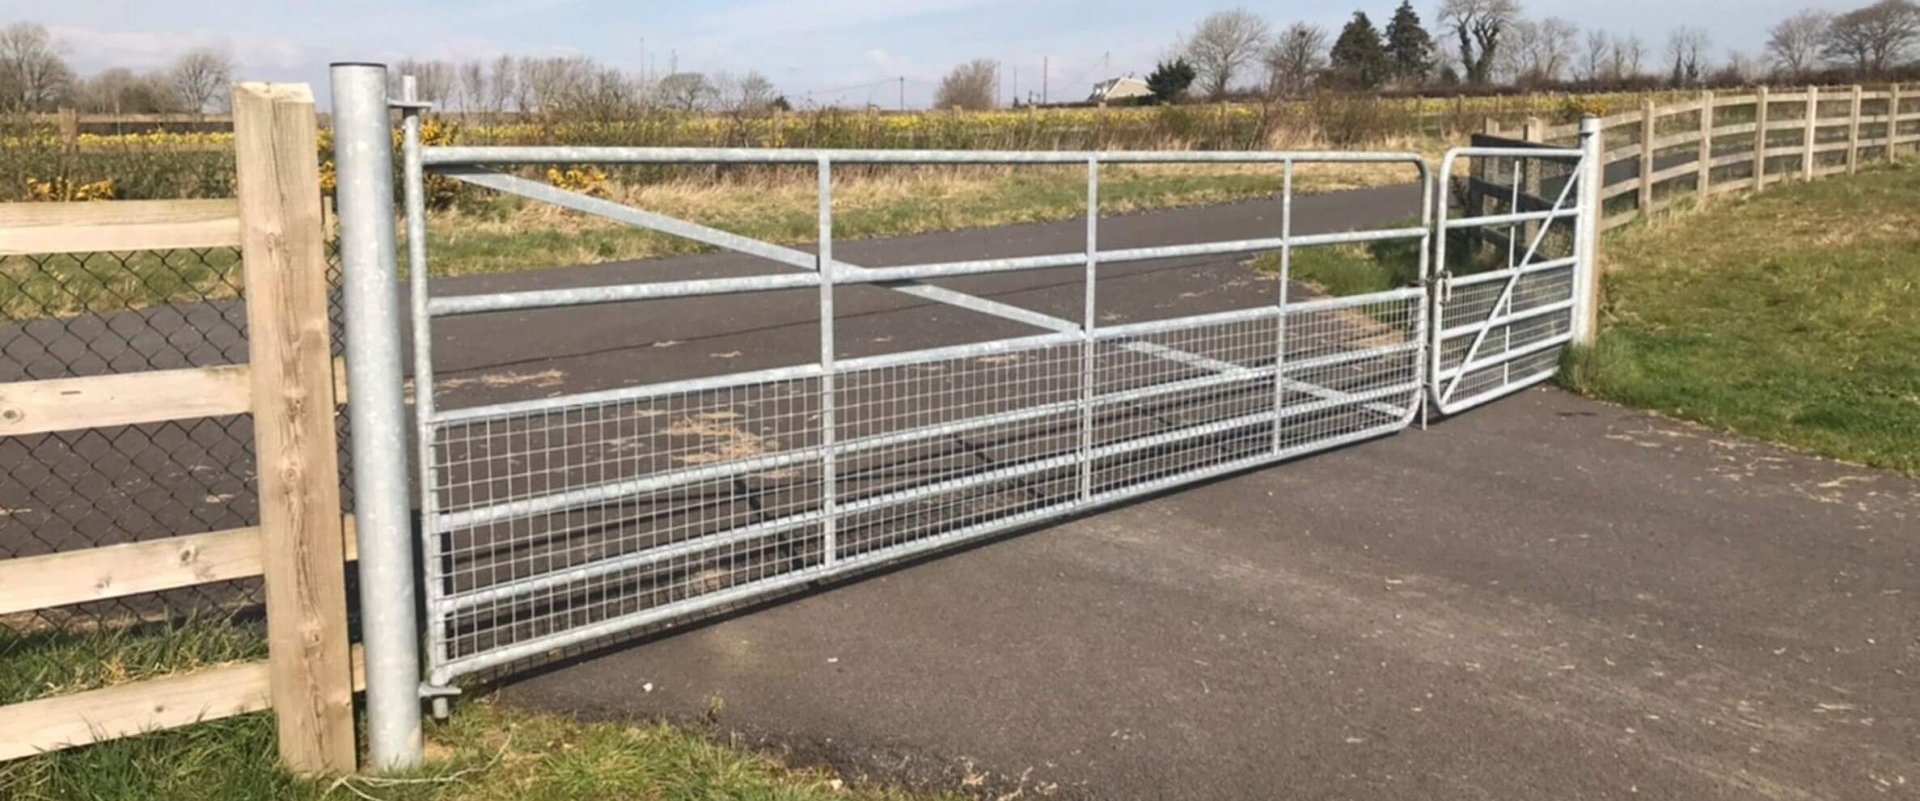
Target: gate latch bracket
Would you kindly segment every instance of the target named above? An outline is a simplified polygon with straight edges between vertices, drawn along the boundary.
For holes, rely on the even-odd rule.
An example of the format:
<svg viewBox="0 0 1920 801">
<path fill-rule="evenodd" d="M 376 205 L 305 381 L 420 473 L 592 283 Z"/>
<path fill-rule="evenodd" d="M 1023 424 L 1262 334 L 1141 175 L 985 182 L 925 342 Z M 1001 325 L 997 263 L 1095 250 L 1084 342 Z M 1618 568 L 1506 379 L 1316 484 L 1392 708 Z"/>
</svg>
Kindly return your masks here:
<svg viewBox="0 0 1920 801">
<path fill-rule="evenodd" d="M 450 716 L 450 700 L 462 694 L 461 689 L 457 687 L 431 684 L 423 682 L 419 686 L 419 694 L 422 699 L 429 702 L 432 715 L 434 719 L 444 721 Z"/>
</svg>

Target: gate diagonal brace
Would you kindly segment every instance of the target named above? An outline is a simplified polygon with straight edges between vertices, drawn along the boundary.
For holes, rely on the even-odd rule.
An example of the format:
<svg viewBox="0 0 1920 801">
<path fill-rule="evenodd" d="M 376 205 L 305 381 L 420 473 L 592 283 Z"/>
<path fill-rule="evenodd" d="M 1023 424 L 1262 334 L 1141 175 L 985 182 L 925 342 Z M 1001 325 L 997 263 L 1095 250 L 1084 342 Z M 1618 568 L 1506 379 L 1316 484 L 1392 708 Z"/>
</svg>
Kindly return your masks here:
<svg viewBox="0 0 1920 801">
<path fill-rule="evenodd" d="M 471 184 L 626 224 L 807 270 L 818 271 L 819 259 L 813 254 L 653 212 L 646 211 L 501 172 L 473 166 L 436 167 L 435 172 Z M 877 287 L 1061 333 L 1081 332 L 1079 323 L 918 281 L 877 283 Z M 1124 341 L 1119 346 L 1136 352 L 1219 373 L 1240 369 L 1237 365 L 1150 342 Z M 1331 401 L 1361 400 L 1356 396 L 1327 387 L 1284 377 L 1279 380 L 1287 389 Z M 1367 402 L 1364 408 L 1395 416 L 1406 414 L 1406 410 L 1388 403 Z M 866 267 L 835 260 L 834 269 L 854 276 L 867 271 Z"/>
</svg>

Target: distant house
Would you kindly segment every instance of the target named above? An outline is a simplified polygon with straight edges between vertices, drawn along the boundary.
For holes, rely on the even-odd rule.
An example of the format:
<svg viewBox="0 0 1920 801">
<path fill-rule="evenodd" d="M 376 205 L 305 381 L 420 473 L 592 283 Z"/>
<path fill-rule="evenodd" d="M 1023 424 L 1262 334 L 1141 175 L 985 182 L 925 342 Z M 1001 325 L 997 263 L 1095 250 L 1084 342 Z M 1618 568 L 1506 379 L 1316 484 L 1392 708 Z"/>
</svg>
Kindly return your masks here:
<svg viewBox="0 0 1920 801">
<path fill-rule="evenodd" d="M 1149 96 L 1153 94 L 1146 81 L 1140 78 L 1129 75 L 1109 79 L 1096 84 L 1088 101 L 1098 103 L 1108 103 Z"/>
</svg>

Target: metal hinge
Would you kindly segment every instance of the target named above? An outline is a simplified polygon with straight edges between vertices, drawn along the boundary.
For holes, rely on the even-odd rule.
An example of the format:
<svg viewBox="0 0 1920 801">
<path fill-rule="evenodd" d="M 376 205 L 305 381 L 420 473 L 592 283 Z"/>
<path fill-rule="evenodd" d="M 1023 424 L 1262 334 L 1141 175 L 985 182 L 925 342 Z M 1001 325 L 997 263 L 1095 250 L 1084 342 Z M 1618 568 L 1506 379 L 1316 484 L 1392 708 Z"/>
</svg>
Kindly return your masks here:
<svg viewBox="0 0 1920 801">
<path fill-rule="evenodd" d="M 422 699 L 429 702 L 432 717 L 437 720 L 445 721 L 450 716 L 450 699 L 462 694 L 461 689 L 457 687 L 438 685 L 423 682 L 419 686 L 419 694 Z"/>
</svg>

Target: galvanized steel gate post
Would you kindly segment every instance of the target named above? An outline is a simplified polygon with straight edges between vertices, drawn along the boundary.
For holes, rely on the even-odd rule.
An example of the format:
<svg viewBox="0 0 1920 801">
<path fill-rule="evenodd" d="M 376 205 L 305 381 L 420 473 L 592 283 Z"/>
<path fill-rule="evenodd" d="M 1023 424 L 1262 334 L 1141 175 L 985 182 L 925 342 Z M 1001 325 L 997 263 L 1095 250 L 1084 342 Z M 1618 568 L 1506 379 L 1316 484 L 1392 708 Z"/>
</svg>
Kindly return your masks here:
<svg viewBox="0 0 1920 801">
<path fill-rule="evenodd" d="M 374 770 L 404 770 L 421 764 L 423 747 L 419 691 L 419 621 L 416 615 L 412 524 L 407 479 L 406 426 L 395 248 L 391 127 L 385 66 L 366 64 L 331 65 L 332 103 L 341 256 L 346 312 L 346 357 L 349 388 L 361 624 L 365 658 L 368 740 Z"/>
</svg>

